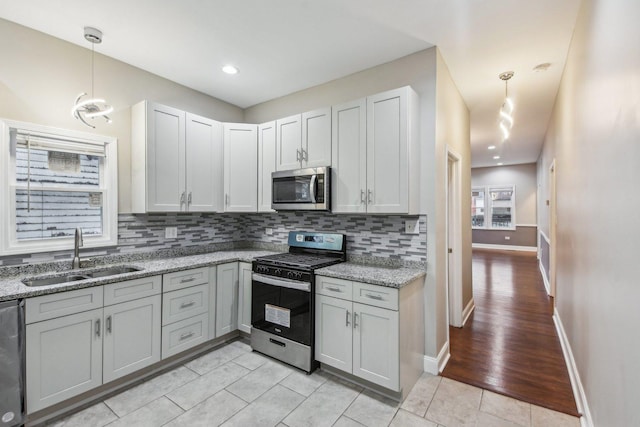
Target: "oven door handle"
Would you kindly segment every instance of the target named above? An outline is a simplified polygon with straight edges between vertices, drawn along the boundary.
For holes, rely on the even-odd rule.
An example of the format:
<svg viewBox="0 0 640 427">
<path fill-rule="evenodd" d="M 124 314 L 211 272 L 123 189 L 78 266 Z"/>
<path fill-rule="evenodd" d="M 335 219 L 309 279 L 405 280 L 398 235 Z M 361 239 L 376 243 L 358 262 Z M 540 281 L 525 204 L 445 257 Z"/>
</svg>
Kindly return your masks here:
<svg viewBox="0 0 640 427">
<path fill-rule="evenodd" d="M 252 275 L 252 280 L 270 285 L 288 288 L 307 292 L 311 291 L 311 282 L 303 282 L 285 279 L 272 277 L 254 273 Z"/>
</svg>

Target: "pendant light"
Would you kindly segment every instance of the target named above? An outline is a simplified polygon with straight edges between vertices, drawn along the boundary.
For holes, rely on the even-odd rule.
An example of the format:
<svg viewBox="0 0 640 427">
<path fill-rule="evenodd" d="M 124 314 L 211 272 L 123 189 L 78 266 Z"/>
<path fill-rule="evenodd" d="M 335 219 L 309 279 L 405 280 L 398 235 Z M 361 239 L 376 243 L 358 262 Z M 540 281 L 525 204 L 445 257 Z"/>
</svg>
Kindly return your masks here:
<svg viewBox="0 0 640 427">
<path fill-rule="evenodd" d="M 509 139 L 511 129 L 512 129 L 514 121 L 513 120 L 513 115 L 514 106 L 513 101 L 509 98 L 508 93 L 508 81 L 513 77 L 514 73 L 513 71 L 508 71 L 500 74 L 499 78 L 505 82 L 505 99 L 500 109 L 499 114 L 499 127 L 502 133 L 503 141 Z"/>
<path fill-rule="evenodd" d="M 91 128 L 96 128 L 85 120 L 87 119 L 93 119 L 97 117 L 103 117 L 107 123 L 113 122 L 107 115 L 113 111 L 113 107 L 107 104 L 103 98 L 94 98 L 94 45 L 102 42 L 102 32 L 96 28 L 88 27 L 84 27 L 84 35 L 85 39 L 92 43 L 91 62 L 91 98 L 87 99 L 81 99 L 88 94 L 85 92 L 79 94 L 76 99 L 73 107 L 71 111 L 72 116 L 79 120 Z"/>
</svg>

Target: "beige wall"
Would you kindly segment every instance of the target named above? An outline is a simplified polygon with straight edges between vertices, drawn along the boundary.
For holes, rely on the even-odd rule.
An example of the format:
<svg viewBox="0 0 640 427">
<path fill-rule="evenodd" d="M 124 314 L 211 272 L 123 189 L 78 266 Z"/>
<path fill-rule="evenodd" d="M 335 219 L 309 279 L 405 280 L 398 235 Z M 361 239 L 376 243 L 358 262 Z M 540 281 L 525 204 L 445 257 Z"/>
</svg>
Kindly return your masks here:
<svg viewBox="0 0 640 427">
<path fill-rule="evenodd" d="M 640 199 L 638 192 L 640 168 L 640 2 L 619 0 L 584 0 L 578 18 L 550 125 L 539 162 L 541 198 L 546 197 L 548 189 L 548 169 L 555 156 L 557 175 L 557 311 L 564 326 L 587 399 L 594 426 L 623 426 L 640 425 L 640 413 L 637 407 L 640 397 L 640 341 L 638 337 L 640 289 L 639 281 Z M 539 206 L 539 217 L 543 231 L 548 230 L 547 206 Z"/>
<path fill-rule="evenodd" d="M 446 219 L 447 212 L 445 204 L 447 187 L 446 172 L 449 150 L 459 159 L 461 192 L 460 197 L 461 223 L 457 225 L 461 231 L 461 258 L 462 310 L 472 298 L 471 248 L 471 224 L 470 209 L 471 167 L 469 111 L 452 79 L 446 64 L 438 50 L 437 59 L 436 109 L 435 147 L 427 152 L 430 158 L 426 165 L 432 172 L 426 182 L 428 222 L 427 226 L 428 234 L 427 250 L 428 258 L 427 285 L 427 311 L 432 310 L 436 313 L 435 348 L 427 348 L 436 355 L 446 342 L 448 326 L 446 308 L 446 257 L 448 257 Z M 435 238 L 431 230 L 435 230 Z"/>
<path fill-rule="evenodd" d="M 537 166 L 535 163 L 527 164 L 493 167 L 473 168 L 471 171 L 472 187 L 476 186 L 495 185 L 516 185 L 516 221 L 517 225 L 525 224 L 528 225 L 536 224 L 536 215 L 537 203 L 536 199 L 537 187 Z"/>
<path fill-rule="evenodd" d="M 124 63 L 99 54 L 95 54 L 95 94 L 103 97 L 116 108 L 110 125 L 96 119 L 96 130 L 85 126 L 69 114 L 77 94 L 90 90 L 90 50 L 4 20 L 0 19 L 0 56 L 2 64 L 0 70 L 0 118 L 29 122 L 61 128 L 77 130 L 111 136 L 118 138 L 118 168 L 119 212 L 131 212 L 130 121 L 130 106 L 145 99 L 162 103 L 222 121 L 242 121 L 243 111 L 239 108 Z M 83 37 L 79 31 L 78 40 Z M 109 43 L 106 37 L 104 43 Z"/>
</svg>

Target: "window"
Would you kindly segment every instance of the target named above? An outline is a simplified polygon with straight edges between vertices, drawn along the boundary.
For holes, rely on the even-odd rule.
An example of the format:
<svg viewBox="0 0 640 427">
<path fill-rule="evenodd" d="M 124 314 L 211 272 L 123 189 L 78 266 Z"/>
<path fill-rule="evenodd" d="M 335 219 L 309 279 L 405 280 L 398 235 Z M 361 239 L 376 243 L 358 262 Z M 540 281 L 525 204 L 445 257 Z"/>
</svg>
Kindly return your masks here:
<svg viewBox="0 0 640 427">
<path fill-rule="evenodd" d="M 472 190 L 471 212 L 472 218 L 472 228 L 485 229 L 515 230 L 515 186 L 510 185 L 498 186 L 474 187 Z"/>
<path fill-rule="evenodd" d="M 114 138 L 57 129 L 23 123 L 4 121 L 2 125 L 2 150 L 0 154 L 2 165 L 1 187 L 3 208 L 7 213 L 1 225 L 1 255 L 68 249 L 72 248 L 75 229 L 79 226 L 83 232 L 84 247 L 110 246 L 117 244 L 117 146 Z"/>
</svg>

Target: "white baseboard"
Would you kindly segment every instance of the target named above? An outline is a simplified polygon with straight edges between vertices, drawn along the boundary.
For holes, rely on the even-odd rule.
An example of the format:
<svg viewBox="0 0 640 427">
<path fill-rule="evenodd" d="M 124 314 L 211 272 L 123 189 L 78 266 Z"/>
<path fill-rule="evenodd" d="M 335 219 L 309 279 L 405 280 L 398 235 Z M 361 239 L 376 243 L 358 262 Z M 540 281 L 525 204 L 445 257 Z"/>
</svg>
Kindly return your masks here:
<svg viewBox="0 0 640 427">
<path fill-rule="evenodd" d="M 507 245 L 489 244 L 473 243 L 471 248 L 490 249 L 509 250 L 520 251 L 533 252 L 537 252 L 537 247 L 533 246 L 525 246 Z"/>
<path fill-rule="evenodd" d="M 428 356 L 424 355 L 424 371 L 431 374 L 436 375 L 443 371 L 450 357 L 449 346 L 449 342 L 446 342 L 441 349 L 437 357 L 435 358 Z"/>
<path fill-rule="evenodd" d="M 475 306 L 474 299 L 472 298 L 464 309 L 462 315 L 463 318 L 462 323 L 463 328 L 465 324 L 475 308 Z"/>
<path fill-rule="evenodd" d="M 560 341 L 563 353 L 567 366 L 574 395 L 576 402 L 578 412 L 582 414 L 580 421 L 582 427 L 593 427 L 593 421 L 590 412 L 586 396 L 575 361 L 570 344 L 557 309 L 555 307 L 553 318 Z"/>
<path fill-rule="evenodd" d="M 543 280 L 543 282 L 547 293 L 550 297 L 550 284 L 548 280 L 546 270 L 545 270 L 541 260 L 539 262 L 539 267 Z"/>
</svg>

